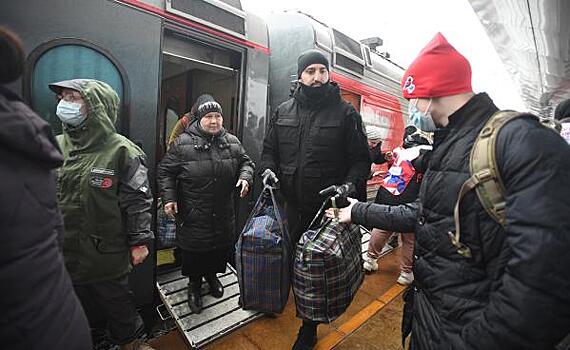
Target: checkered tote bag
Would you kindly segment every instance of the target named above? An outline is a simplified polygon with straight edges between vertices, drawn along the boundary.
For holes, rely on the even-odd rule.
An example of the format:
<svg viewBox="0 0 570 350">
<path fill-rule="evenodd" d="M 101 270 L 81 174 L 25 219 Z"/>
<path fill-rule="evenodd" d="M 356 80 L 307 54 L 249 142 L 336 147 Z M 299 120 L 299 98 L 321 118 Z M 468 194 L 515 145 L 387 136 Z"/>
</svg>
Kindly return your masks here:
<svg viewBox="0 0 570 350">
<path fill-rule="evenodd" d="M 317 229 L 310 229 L 304 233 L 296 246 L 292 284 L 296 303 L 297 316 L 303 319 L 325 323 L 331 323 L 348 308 L 363 280 L 361 241 L 361 233 L 357 225 L 351 224 L 342 224 L 335 220 L 327 219 Z"/>
<path fill-rule="evenodd" d="M 290 266 L 293 254 L 283 208 L 276 198 L 273 187 L 265 186 L 236 244 L 236 267 L 241 296 L 240 300 L 242 308 L 248 310 L 253 310 L 271 313 L 282 313 L 288 299 L 290 286 Z"/>
</svg>

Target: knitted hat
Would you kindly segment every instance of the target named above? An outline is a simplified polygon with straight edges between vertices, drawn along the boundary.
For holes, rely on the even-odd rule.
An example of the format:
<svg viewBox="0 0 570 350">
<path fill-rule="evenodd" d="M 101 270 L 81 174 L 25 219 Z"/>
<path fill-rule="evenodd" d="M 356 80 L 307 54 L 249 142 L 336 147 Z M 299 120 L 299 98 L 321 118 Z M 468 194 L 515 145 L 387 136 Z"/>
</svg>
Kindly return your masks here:
<svg viewBox="0 0 570 350">
<path fill-rule="evenodd" d="M 329 62 L 327 58 L 319 51 L 314 49 L 312 49 L 302 53 L 298 58 L 298 62 L 297 75 L 299 79 L 303 71 L 309 66 L 313 64 L 321 64 L 325 66 L 328 72 L 329 68 Z"/>
<path fill-rule="evenodd" d="M 560 120 L 570 116 L 570 98 L 559 103 L 556 108 L 554 113 L 554 117 L 556 120 Z"/>
<path fill-rule="evenodd" d="M 417 98 L 431 98 L 449 96 L 455 95 L 472 91 L 471 80 L 472 73 L 470 65 L 467 59 L 462 55 L 452 46 L 448 42 L 441 33 L 437 33 L 433 39 L 429 42 L 410 65 L 404 74 L 401 85 L 404 98 L 408 99 Z"/>
<path fill-rule="evenodd" d="M 199 120 L 207 114 L 211 112 L 217 112 L 223 115 L 221 105 L 217 102 L 215 100 L 212 96 L 207 94 L 203 94 L 198 97 L 194 105 L 191 110 L 191 114 L 198 120 Z"/>
</svg>

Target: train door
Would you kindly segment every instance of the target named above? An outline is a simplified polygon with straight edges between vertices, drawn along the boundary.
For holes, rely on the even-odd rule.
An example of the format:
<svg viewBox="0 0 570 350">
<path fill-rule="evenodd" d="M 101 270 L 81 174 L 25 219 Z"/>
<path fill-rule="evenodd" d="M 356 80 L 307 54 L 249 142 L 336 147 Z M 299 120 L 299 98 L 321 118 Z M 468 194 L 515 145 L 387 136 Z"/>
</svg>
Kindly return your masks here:
<svg viewBox="0 0 570 350">
<path fill-rule="evenodd" d="M 238 106 L 240 87 L 240 74 L 242 62 L 242 56 L 241 52 L 216 47 L 166 30 L 163 44 L 162 61 L 161 96 L 159 128 L 160 132 L 157 157 L 160 160 L 166 151 L 168 139 L 173 128 L 177 121 L 183 114 L 188 112 L 198 96 L 206 93 L 212 95 L 222 106 L 224 117 L 224 127 L 230 132 L 235 134 L 237 128 Z"/>
<path fill-rule="evenodd" d="M 175 125 L 182 116 L 190 111 L 192 105 L 200 94 L 210 94 L 221 104 L 224 117 L 224 128 L 235 135 L 238 123 L 238 105 L 240 90 L 240 75 L 242 63 L 242 52 L 222 48 L 167 30 L 164 36 L 162 56 L 161 93 L 159 111 L 157 153 L 157 163 L 161 160 L 168 148 L 168 143 Z M 172 250 L 174 233 L 173 223 L 167 225 L 162 220 L 162 209 L 159 204 L 157 216 L 160 220 L 158 230 L 158 252 L 157 266 L 175 264 L 175 258 Z M 169 249 L 161 252 L 164 247 Z"/>
<path fill-rule="evenodd" d="M 166 30 L 163 41 L 161 87 L 158 128 L 157 160 L 160 161 L 168 148 L 168 141 L 174 127 L 180 118 L 190 110 L 197 97 L 206 93 L 211 95 L 221 104 L 224 117 L 224 128 L 233 134 L 238 134 L 238 122 L 244 55 L 242 51 L 220 47 Z M 157 209 L 157 287 L 159 295 L 167 312 L 161 312 L 164 318 L 173 317 L 182 334 L 192 347 L 199 347 L 248 322 L 261 316 L 260 313 L 242 310 L 239 304 L 239 288 L 235 271 L 229 263 L 225 272 L 217 275 L 224 287 L 224 295 L 220 300 L 208 295 L 203 296 L 204 310 L 198 315 L 192 314 L 187 303 L 187 294 L 188 278 L 181 275 L 179 258 L 174 247 L 174 240 L 176 228 L 173 220 L 165 216 L 161 204 Z M 204 285 L 204 295 L 208 288 Z"/>
</svg>

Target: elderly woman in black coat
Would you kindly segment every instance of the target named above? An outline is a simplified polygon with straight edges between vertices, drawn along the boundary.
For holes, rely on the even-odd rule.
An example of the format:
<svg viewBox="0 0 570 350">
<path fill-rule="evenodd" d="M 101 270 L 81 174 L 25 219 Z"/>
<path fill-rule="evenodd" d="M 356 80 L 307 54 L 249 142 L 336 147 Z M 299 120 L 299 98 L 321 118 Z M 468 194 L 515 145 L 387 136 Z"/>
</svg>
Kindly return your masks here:
<svg viewBox="0 0 570 350">
<path fill-rule="evenodd" d="M 193 313 L 200 313 L 202 308 L 200 292 L 203 276 L 209 285 L 211 295 L 220 299 L 223 294 L 223 288 L 215 273 L 225 271 L 227 261 L 234 238 L 235 225 L 234 192 L 238 187 L 241 197 L 246 196 L 253 181 L 254 166 L 238 139 L 223 128 L 222 107 L 210 95 L 203 95 L 198 98 L 192 121 L 185 130 L 174 142 L 161 162 L 158 169 L 158 178 L 161 194 L 165 204 L 165 214 L 176 217 L 177 227 L 177 246 L 182 250 L 182 274 L 189 277 L 188 294 L 188 303 Z"/>
</svg>

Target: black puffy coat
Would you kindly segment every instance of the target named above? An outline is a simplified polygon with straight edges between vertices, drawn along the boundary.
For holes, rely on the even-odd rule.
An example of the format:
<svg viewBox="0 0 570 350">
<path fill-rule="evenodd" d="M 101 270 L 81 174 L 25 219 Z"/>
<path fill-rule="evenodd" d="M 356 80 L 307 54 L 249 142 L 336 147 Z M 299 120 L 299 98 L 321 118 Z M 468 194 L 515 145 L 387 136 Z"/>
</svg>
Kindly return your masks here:
<svg viewBox="0 0 570 350">
<path fill-rule="evenodd" d="M 158 180 L 162 198 L 165 203 L 173 201 L 178 202 L 177 227 L 177 245 L 187 251 L 208 251 L 228 248 L 234 243 L 235 233 L 235 212 L 234 205 L 237 179 L 244 179 L 252 186 L 254 166 L 237 137 L 223 130 L 215 136 L 205 133 L 198 122 L 193 122 L 176 140 L 160 163 L 158 170 Z"/>
<path fill-rule="evenodd" d="M 281 188 L 289 204 L 297 208 L 302 212 L 314 214 L 322 203 L 323 198 L 318 195 L 319 191 L 333 184 L 354 183 L 359 197 L 364 200 L 366 195 L 365 187 L 370 171 L 371 164 L 366 137 L 363 130 L 361 117 L 351 105 L 341 99 L 339 86 L 331 82 L 324 98 L 315 101 L 303 94 L 303 89 L 297 89 L 293 97 L 280 105 L 271 120 L 265 137 L 262 155 L 262 170 L 269 168 L 276 173 L 281 183 Z"/>
<path fill-rule="evenodd" d="M 55 169 L 63 164 L 63 159 L 49 125 L 28 108 L 18 97 L 2 87 L 0 87 L 0 202 L 0 228 L 2 251 L 0 255 L 0 309 L 2 313 L 0 320 L 0 347 L 4 349 L 52 349 L 56 350 L 83 349 L 87 350 L 92 348 L 89 326 L 81 305 L 74 292 L 70 277 L 65 269 L 61 249 L 63 237 L 63 223 L 57 206 Z"/>
<path fill-rule="evenodd" d="M 463 258 L 450 242 L 448 231 L 454 232 L 453 210 L 461 185 L 469 176 L 469 155 L 475 139 L 484 124 L 497 109 L 486 94 L 479 94 L 449 117 L 449 126 L 435 132 L 434 147 L 421 187 L 419 203 L 395 207 L 358 204 L 353 209 L 353 221 L 391 230 L 416 233 L 414 260 L 415 285 L 414 289 L 412 343 L 415 349 L 552 349 L 570 330 L 570 188 L 568 181 L 570 174 L 570 148 L 554 131 L 542 127 L 534 117 L 516 119 L 505 126 L 499 134 L 496 148 L 498 165 L 506 190 L 506 230 L 493 221 L 483 208 L 474 190 L 465 196 L 461 205 L 461 241 L 471 249 L 472 258 Z"/>
</svg>

